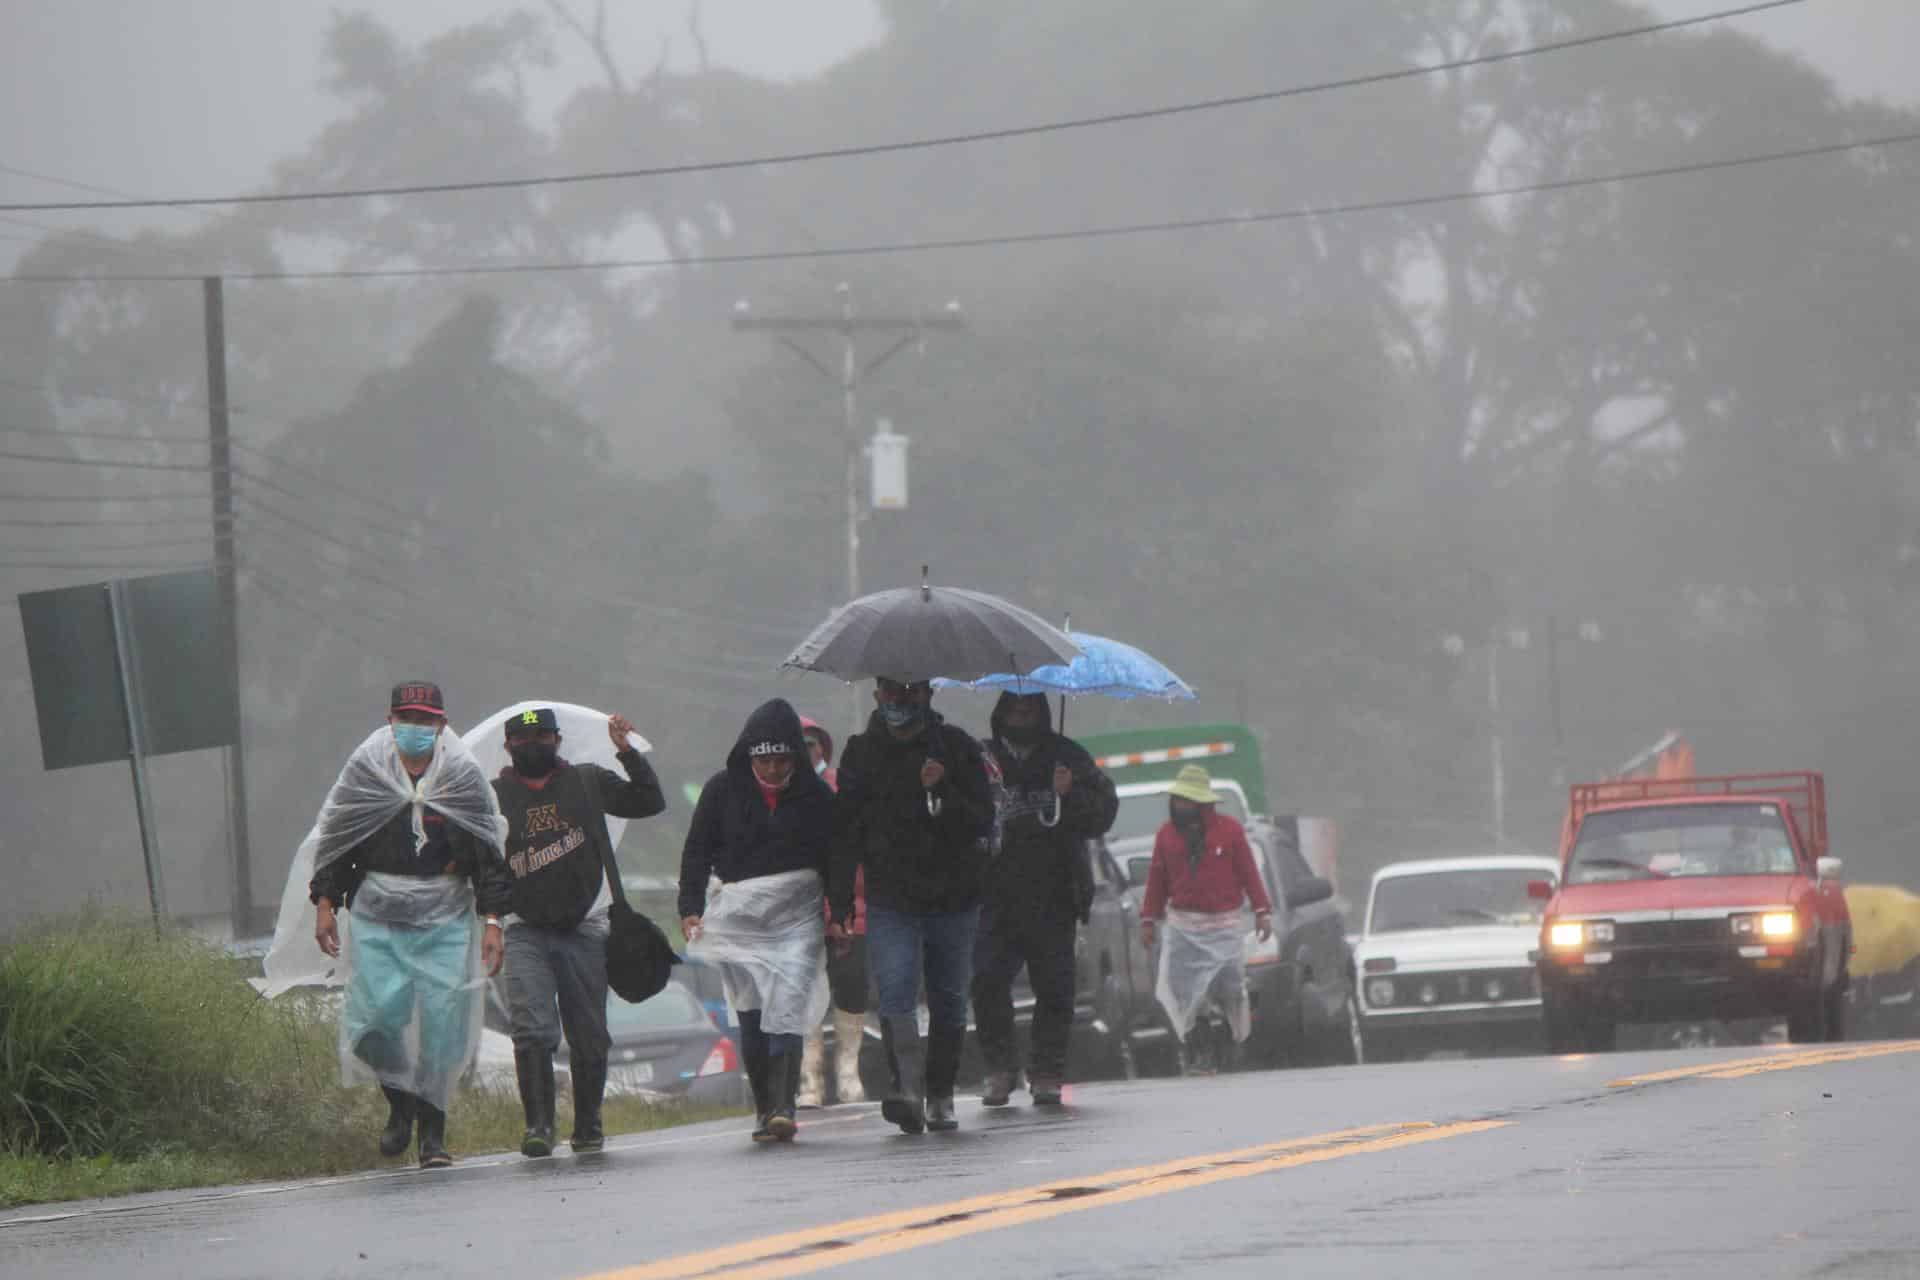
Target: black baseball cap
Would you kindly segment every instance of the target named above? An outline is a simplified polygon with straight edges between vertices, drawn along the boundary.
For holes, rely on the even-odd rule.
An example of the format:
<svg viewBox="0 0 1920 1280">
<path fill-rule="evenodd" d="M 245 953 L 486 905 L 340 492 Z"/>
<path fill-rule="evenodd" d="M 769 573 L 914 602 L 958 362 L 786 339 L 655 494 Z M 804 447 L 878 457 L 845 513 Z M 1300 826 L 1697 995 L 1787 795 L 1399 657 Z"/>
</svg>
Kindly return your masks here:
<svg viewBox="0 0 1920 1280">
<path fill-rule="evenodd" d="M 552 708 L 541 707 L 526 710 L 509 717 L 505 725 L 505 732 L 510 735 L 516 732 L 559 732 L 556 714 Z"/>
<path fill-rule="evenodd" d="M 390 712 L 406 711 L 425 712 L 445 717 L 444 699 L 440 687 L 433 682 L 402 682 L 393 686 L 390 701 Z"/>
</svg>

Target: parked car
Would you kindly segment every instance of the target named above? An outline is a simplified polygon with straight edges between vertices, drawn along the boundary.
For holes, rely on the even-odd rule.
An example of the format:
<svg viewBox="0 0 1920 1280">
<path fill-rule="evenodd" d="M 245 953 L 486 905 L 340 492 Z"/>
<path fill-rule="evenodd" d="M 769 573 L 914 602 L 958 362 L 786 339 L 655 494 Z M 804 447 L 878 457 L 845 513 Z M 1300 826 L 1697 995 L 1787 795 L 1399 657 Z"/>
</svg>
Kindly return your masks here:
<svg viewBox="0 0 1920 1280">
<path fill-rule="evenodd" d="M 1542 1037 L 1541 1003 L 1534 961 L 1544 904 L 1529 887 L 1538 881 L 1557 881 L 1558 861 L 1548 857 L 1495 855 L 1398 862 L 1378 870 L 1372 878 L 1362 934 L 1355 950 L 1361 998 L 1359 1007 L 1364 1059 L 1373 1062 L 1391 1061 L 1440 1048 L 1479 1050 L 1537 1046 Z"/>
<path fill-rule="evenodd" d="M 612 1042 L 607 1087 L 609 1095 L 641 1095 L 723 1106 L 747 1106 L 750 1094 L 735 1041 L 714 1020 L 700 999 L 676 977 L 651 999 L 636 1005 L 609 995 L 608 1019 Z M 475 1074 L 485 1081 L 511 1087 L 514 1079 L 512 1039 L 504 1002 L 490 998 Z M 569 1082 L 568 1050 L 563 1039 L 555 1060 L 556 1080 Z"/>
<path fill-rule="evenodd" d="M 1273 939 L 1259 944 L 1248 924 L 1246 963 L 1254 1026 L 1248 1050 L 1251 1061 L 1274 1064 L 1356 1060 L 1359 1032 L 1352 963 L 1343 919 L 1328 881 L 1314 874 L 1287 828 L 1249 810 L 1245 792 L 1231 779 L 1215 778 L 1213 786 L 1225 797 L 1219 811 L 1243 823 L 1275 908 Z M 1166 817 L 1167 780 L 1120 784 L 1121 813 L 1107 839 L 1093 844 L 1096 892 L 1089 926 L 1083 930 L 1077 968 L 1081 993 L 1092 1007 L 1087 1027 L 1096 1064 L 1129 1076 L 1145 1065 L 1177 1070 L 1181 1055 L 1154 994 L 1157 958 L 1140 942 L 1139 915 L 1155 836 Z"/>
</svg>

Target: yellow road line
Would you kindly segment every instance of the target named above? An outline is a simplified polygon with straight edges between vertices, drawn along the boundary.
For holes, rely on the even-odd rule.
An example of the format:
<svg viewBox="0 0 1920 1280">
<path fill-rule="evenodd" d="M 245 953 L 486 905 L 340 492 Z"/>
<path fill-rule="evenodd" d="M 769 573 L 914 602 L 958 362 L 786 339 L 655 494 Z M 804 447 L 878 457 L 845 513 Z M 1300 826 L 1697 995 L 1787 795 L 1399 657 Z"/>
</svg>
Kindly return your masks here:
<svg viewBox="0 0 1920 1280">
<path fill-rule="evenodd" d="M 1444 1125 L 1421 1123 L 1376 1125 L 969 1198 L 792 1232 L 637 1266 L 602 1272 L 591 1280 L 774 1280 L 1054 1217 L 1347 1156 L 1377 1152 L 1505 1127 L 1505 1121 L 1481 1121 Z"/>
<path fill-rule="evenodd" d="M 1791 1050 L 1747 1059 L 1708 1063 L 1627 1077 L 1608 1082 L 1609 1088 L 1622 1088 L 1689 1078 L 1736 1079 L 1758 1074 L 1867 1059 L 1895 1054 L 1920 1052 L 1920 1041 L 1877 1042 Z"/>
</svg>

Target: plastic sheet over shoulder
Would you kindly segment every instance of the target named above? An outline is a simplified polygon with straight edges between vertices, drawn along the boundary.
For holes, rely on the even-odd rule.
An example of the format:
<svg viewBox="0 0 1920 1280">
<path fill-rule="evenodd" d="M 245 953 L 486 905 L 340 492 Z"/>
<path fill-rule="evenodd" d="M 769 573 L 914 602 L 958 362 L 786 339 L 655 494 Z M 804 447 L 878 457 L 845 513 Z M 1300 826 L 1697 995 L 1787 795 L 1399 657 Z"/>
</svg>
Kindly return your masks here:
<svg viewBox="0 0 1920 1280">
<path fill-rule="evenodd" d="M 295 855 L 284 890 L 273 941 L 264 963 L 263 994 L 271 997 L 298 986 L 337 985 L 345 979 L 338 962 L 323 955 L 314 939 L 315 911 L 307 895 L 315 873 L 352 851 L 397 816 L 410 810 L 416 841 L 425 843 L 424 810 L 429 807 L 498 849 L 504 847 L 506 824 L 489 781 L 478 762 L 459 737 L 444 731 L 438 736 L 431 762 L 417 781 L 406 772 L 389 727 L 383 724 L 355 748 L 329 791 L 315 821 Z"/>
</svg>

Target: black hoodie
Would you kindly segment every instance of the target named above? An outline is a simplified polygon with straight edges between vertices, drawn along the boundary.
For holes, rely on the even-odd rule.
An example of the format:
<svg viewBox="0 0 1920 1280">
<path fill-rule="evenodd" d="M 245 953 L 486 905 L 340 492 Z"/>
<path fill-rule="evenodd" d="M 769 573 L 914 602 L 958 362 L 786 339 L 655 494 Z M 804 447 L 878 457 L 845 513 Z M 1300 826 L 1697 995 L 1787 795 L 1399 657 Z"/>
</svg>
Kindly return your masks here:
<svg viewBox="0 0 1920 1280">
<path fill-rule="evenodd" d="M 826 874 L 834 820 L 834 793 L 811 767 L 799 716 L 784 699 L 774 699 L 757 708 L 749 717 L 727 759 L 726 767 L 707 781 L 694 812 L 683 851 L 678 908 L 682 917 L 704 915 L 709 877 L 715 876 L 728 883 L 802 870 Z M 752 771 L 750 749 L 763 741 L 785 743 L 795 764 L 791 780 L 770 810 L 765 793 Z"/>
<path fill-rule="evenodd" d="M 988 871 L 987 902 L 997 912 L 1064 921 L 1084 916 L 1092 897 L 1092 877 L 1085 844 L 1105 834 L 1117 816 L 1118 800 L 1114 785 L 1079 744 L 1053 731 L 1050 705 L 1042 695 L 1015 695 L 1003 693 L 992 713 L 990 751 L 1003 779 L 998 798 L 1001 833 L 1000 850 Z M 1043 713 L 1042 729 L 1030 744 L 1017 750 L 1004 734 L 1005 715 L 1014 700 L 1023 696 L 1035 697 Z M 1060 801 L 1058 825 L 1044 826 L 1054 812 L 1053 770 L 1064 764 L 1073 774 L 1073 786 Z"/>
<path fill-rule="evenodd" d="M 980 745 L 929 709 L 918 733 L 909 740 L 896 739 L 876 711 L 864 732 L 850 737 L 840 758 L 838 817 L 829 890 L 833 919 L 850 920 L 857 871 L 864 865 L 867 906 L 912 913 L 948 913 L 972 909 L 980 904 L 981 880 L 993 818 L 993 804 Z M 926 790 L 920 783 L 921 768 L 929 758 L 939 758 L 947 773 L 933 791 L 940 813 L 929 815 Z"/>
</svg>

